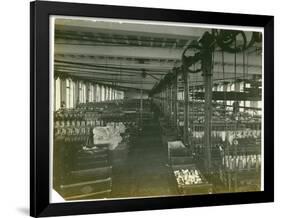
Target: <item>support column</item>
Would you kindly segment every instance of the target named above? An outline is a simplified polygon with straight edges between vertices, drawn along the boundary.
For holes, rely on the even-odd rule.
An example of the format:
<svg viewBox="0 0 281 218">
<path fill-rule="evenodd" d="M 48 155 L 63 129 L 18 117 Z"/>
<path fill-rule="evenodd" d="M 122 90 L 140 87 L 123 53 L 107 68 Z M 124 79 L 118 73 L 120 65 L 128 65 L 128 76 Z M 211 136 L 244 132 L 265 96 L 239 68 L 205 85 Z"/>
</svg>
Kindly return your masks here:
<svg viewBox="0 0 281 218">
<path fill-rule="evenodd" d="M 111 89 L 109 85 L 108 90 L 108 100 L 111 101 Z"/>
<path fill-rule="evenodd" d="M 202 68 L 203 74 L 202 74 L 204 81 L 205 93 L 204 97 L 205 101 L 204 107 L 205 111 L 205 119 L 204 132 L 205 154 L 205 167 L 207 174 L 211 174 L 212 167 L 211 156 L 211 150 L 212 144 L 211 140 L 212 122 L 212 85 L 213 87 L 212 75 L 213 53 L 211 49 L 207 48 L 202 50 L 202 54 L 203 58 L 202 63 Z"/>
<path fill-rule="evenodd" d="M 165 107 L 166 111 L 165 114 L 166 116 L 169 115 L 169 96 L 168 87 L 166 84 L 165 91 Z"/>
<path fill-rule="evenodd" d="M 93 102 L 96 102 L 96 91 L 97 89 L 96 84 L 93 84 L 93 89 L 92 98 Z"/>
<path fill-rule="evenodd" d="M 177 111 L 178 113 L 178 101 L 177 97 L 178 93 L 178 85 L 177 87 L 178 83 L 178 76 L 176 71 L 175 83 L 174 88 L 174 96 L 175 94 L 174 98 L 174 102 L 175 100 L 174 105 L 174 123 L 177 128 L 177 122 L 178 116 Z"/>
<path fill-rule="evenodd" d="M 164 102 L 163 97 L 164 99 L 163 92 L 163 88 L 160 93 L 161 107 L 162 108 L 160 108 L 162 115 L 164 111 L 163 110 L 164 106 Z"/>
<path fill-rule="evenodd" d="M 169 94 L 169 109 L 170 107 L 169 116 L 170 122 L 172 125 L 173 121 L 173 105 L 172 90 L 172 81 L 169 86 L 169 90 L 168 88 Z"/>
<path fill-rule="evenodd" d="M 89 97 L 90 88 L 90 84 L 87 82 L 85 83 L 86 91 L 86 100 L 85 98 L 86 101 L 84 102 L 88 103 L 90 99 L 89 100 L 90 95 Z"/>
<path fill-rule="evenodd" d="M 96 101 L 99 102 L 101 101 L 101 87 L 98 83 L 97 85 L 97 90 L 96 97 Z"/>
<path fill-rule="evenodd" d="M 225 82 L 223 82 L 223 92 L 227 92 L 228 90 L 228 84 Z M 226 99 L 223 100 L 223 104 L 226 108 L 227 103 Z"/>
<path fill-rule="evenodd" d="M 60 104 L 60 108 L 63 108 L 61 107 L 65 108 L 66 106 L 66 79 L 64 78 L 62 79 L 61 80 L 61 87 L 60 85 L 61 89 L 61 93 L 60 91 L 61 95 L 61 99 L 59 100 L 61 100 Z"/>
<path fill-rule="evenodd" d="M 143 91 L 142 86 L 141 84 L 140 97 L 140 124 L 142 128 L 143 111 Z"/>
<path fill-rule="evenodd" d="M 204 75 L 205 95 L 205 123 L 204 127 L 205 129 L 204 133 L 205 132 L 204 136 L 206 149 L 206 167 L 207 171 L 210 171 L 211 167 L 211 133 L 212 127 L 211 123 L 212 117 L 212 75 L 210 74 L 206 74 Z"/>
<path fill-rule="evenodd" d="M 184 131 L 183 135 L 184 139 L 184 143 L 187 145 L 189 145 L 189 91 L 188 72 L 182 72 L 184 73 L 183 77 L 184 85 Z"/>
</svg>

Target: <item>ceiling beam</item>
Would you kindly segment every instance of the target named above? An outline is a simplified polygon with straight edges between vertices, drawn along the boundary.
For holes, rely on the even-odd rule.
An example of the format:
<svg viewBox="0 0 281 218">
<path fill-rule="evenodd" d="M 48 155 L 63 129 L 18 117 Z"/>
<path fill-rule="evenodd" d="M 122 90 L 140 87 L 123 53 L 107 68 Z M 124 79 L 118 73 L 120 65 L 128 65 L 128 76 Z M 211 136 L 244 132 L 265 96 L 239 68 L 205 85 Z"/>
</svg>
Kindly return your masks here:
<svg viewBox="0 0 281 218">
<path fill-rule="evenodd" d="M 79 54 L 94 56 L 105 56 L 112 57 L 116 56 L 125 58 L 129 57 L 134 58 L 157 59 L 155 58 L 168 59 L 180 59 L 181 54 L 182 50 L 178 49 L 170 49 L 154 47 L 127 46 L 99 46 L 79 45 L 57 44 L 55 44 L 55 54 L 64 54 L 81 55 Z"/>
<path fill-rule="evenodd" d="M 157 68 L 155 67 L 153 68 L 148 65 L 144 65 L 148 67 L 140 66 L 142 67 L 136 67 L 133 65 L 129 66 L 125 65 L 117 65 L 109 63 L 104 64 L 88 63 L 82 63 L 78 62 L 68 61 L 55 60 L 55 67 L 69 67 L 81 69 L 96 70 L 114 71 L 117 73 L 125 73 L 123 74 L 130 73 L 136 73 L 138 74 L 143 72 L 143 70 L 147 71 L 154 74 L 165 74 L 172 68 L 164 68 L 160 66 Z"/>
<path fill-rule="evenodd" d="M 98 56 L 113 57 L 126 58 L 131 57 L 129 58 L 150 59 L 162 59 L 167 60 L 165 59 L 181 60 L 181 56 L 183 51 L 182 49 L 174 49 L 153 47 L 123 46 L 99 46 L 77 45 L 59 44 L 55 44 L 55 55 L 70 55 L 77 56 L 81 55 L 88 56 Z M 262 62 L 261 60 L 261 56 L 256 54 L 250 54 L 248 60 L 248 65 L 254 65 L 261 66 Z M 225 51 L 224 56 L 225 63 L 234 63 L 234 54 L 226 53 Z M 214 55 L 214 62 L 221 62 L 222 60 L 220 51 L 216 51 Z M 236 60 L 236 64 L 243 64 L 243 53 L 237 53 Z M 186 55 L 192 55 L 195 53 L 191 51 L 186 53 Z"/>
<path fill-rule="evenodd" d="M 170 25 L 161 25 L 153 24 L 153 25 L 141 23 L 130 23 L 125 21 L 121 23 L 118 21 L 114 22 L 110 21 L 105 22 L 103 21 L 98 21 L 94 22 L 90 20 L 81 20 L 65 19 L 57 18 L 55 21 L 55 30 L 65 32 L 69 31 L 73 33 L 75 32 L 82 33 L 93 34 L 97 33 L 104 34 L 111 34 L 120 35 L 135 36 L 144 37 L 163 38 L 174 39 L 176 38 L 186 40 L 196 40 L 202 36 L 204 32 L 209 29 L 201 28 L 189 27 Z"/>
<path fill-rule="evenodd" d="M 130 74 L 132 75 L 124 74 L 126 75 L 122 74 L 118 75 L 119 74 L 113 74 L 112 72 L 98 71 L 89 71 L 74 69 L 55 68 L 55 71 L 60 72 L 67 73 L 65 74 L 71 73 L 73 76 L 75 73 L 75 76 L 80 77 L 86 76 L 89 77 L 99 77 L 100 79 L 104 78 L 105 80 L 108 79 L 115 79 L 113 80 L 124 79 L 131 80 L 132 82 L 137 81 L 142 79 L 142 75 L 140 74 Z M 159 76 L 152 75 L 155 79 L 153 80 L 148 78 L 148 75 L 145 79 L 145 81 L 147 81 L 151 83 L 152 84 L 154 84 L 155 80 L 160 80 L 161 77 Z M 150 73 L 149 75 L 151 75 Z"/>
</svg>

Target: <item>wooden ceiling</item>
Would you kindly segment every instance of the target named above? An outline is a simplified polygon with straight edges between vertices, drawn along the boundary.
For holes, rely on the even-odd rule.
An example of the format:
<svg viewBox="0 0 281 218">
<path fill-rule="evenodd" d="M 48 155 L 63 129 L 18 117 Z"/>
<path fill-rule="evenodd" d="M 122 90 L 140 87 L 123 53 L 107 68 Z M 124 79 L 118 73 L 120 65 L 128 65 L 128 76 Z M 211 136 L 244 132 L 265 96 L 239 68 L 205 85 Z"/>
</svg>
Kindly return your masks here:
<svg viewBox="0 0 281 218">
<path fill-rule="evenodd" d="M 151 90 L 154 85 L 176 66 L 181 64 L 181 56 L 185 47 L 194 40 L 198 40 L 207 29 L 169 25 L 161 25 L 123 22 L 117 21 L 83 20 L 56 18 L 55 23 L 55 45 L 54 49 L 55 53 L 55 71 L 106 84 L 116 85 L 125 88 L 129 88 Z M 247 57 L 247 75 L 256 74 L 261 74 L 261 54 L 256 52 L 251 52 Z M 233 54 L 225 54 L 225 62 L 224 69 L 226 76 L 230 78 L 234 77 L 234 59 Z M 215 54 L 214 79 L 221 78 L 222 74 L 221 59 L 221 55 L 219 51 Z M 236 58 L 236 75 L 245 74 L 245 59 L 241 53 Z M 192 75 L 191 79 L 195 82 L 202 81 L 201 74 Z"/>
</svg>

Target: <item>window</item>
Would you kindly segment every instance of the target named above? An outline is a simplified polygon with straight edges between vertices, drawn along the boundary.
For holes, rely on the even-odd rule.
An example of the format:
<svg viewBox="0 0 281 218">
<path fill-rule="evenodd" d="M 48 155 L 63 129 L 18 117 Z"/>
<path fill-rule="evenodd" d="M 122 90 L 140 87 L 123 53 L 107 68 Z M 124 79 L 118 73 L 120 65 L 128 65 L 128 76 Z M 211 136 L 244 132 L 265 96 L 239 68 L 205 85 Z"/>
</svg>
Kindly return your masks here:
<svg viewBox="0 0 281 218">
<path fill-rule="evenodd" d="M 235 91 L 235 83 L 232 83 L 230 89 L 230 91 Z"/>
<path fill-rule="evenodd" d="M 90 84 L 89 89 L 89 102 L 94 102 L 94 88 L 93 84 Z"/>
<path fill-rule="evenodd" d="M 70 87 L 69 102 L 69 107 L 72 108 L 74 107 L 74 89 L 75 91 L 74 87 L 74 83 L 71 79 L 70 82 Z"/>
<path fill-rule="evenodd" d="M 98 102 L 100 101 L 100 89 L 98 84 L 94 85 L 96 86 L 95 91 L 95 101 Z"/>
<path fill-rule="evenodd" d="M 112 89 L 113 93 L 113 100 L 115 100 L 115 89 Z"/>
<path fill-rule="evenodd" d="M 104 87 L 104 91 L 105 95 L 104 93 L 104 99 L 105 101 L 108 100 L 108 90 L 107 86 Z"/>
<path fill-rule="evenodd" d="M 101 101 L 104 101 L 105 99 L 105 91 L 104 86 L 101 86 Z"/>
<path fill-rule="evenodd" d="M 82 84 L 82 102 L 85 103 L 86 103 L 86 94 L 87 90 L 86 89 L 86 85 L 84 84 Z"/>
<path fill-rule="evenodd" d="M 82 91 L 82 82 L 79 82 L 78 85 L 79 101 L 79 103 L 80 103 L 84 102 L 82 100 L 83 96 Z"/>
<path fill-rule="evenodd" d="M 66 108 L 70 108 L 70 80 L 68 79 L 66 79 L 66 106 L 65 104 Z"/>
<path fill-rule="evenodd" d="M 70 79 L 66 79 L 66 108 L 73 108 L 74 106 L 74 82 Z"/>
<path fill-rule="evenodd" d="M 60 78 L 57 78 L 55 81 L 55 97 L 54 101 L 55 111 L 59 110 L 61 105 L 61 82 Z"/>
<path fill-rule="evenodd" d="M 112 88 L 110 87 L 108 87 L 108 99 L 111 100 L 112 100 Z"/>
</svg>

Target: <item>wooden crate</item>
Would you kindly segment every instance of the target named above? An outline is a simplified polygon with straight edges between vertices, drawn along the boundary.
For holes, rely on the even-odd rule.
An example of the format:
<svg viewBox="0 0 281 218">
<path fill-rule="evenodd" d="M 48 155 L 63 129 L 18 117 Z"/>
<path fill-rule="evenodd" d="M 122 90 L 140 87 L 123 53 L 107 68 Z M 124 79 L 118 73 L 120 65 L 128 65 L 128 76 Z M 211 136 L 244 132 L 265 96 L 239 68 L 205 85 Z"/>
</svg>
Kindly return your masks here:
<svg viewBox="0 0 281 218">
<path fill-rule="evenodd" d="M 77 163 L 75 168 L 73 169 L 77 170 L 80 170 L 92 168 L 96 168 L 108 166 L 110 164 L 108 160 L 97 160 L 93 159 L 95 160 L 81 161 Z"/>
<path fill-rule="evenodd" d="M 60 186 L 60 192 L 65 200 L 76 200 L 90 198 L 94 198 L 98 195 L 99 197 L 103 196 L 104 197 L 109 197 L 107 196 L 111 193 L 112 185 L 112 179 L 110 178 L 100 180 L 88 181 L 63 185 Z"/>
<path fill-rule="evenodd" d="M 70 174 L 71 180 L 77 182 L 93 180 L 99 180 L 111 177 L 112 173 L 112 166 L 105 166 L 107 167 L 103 167 L 87 169 L 71 171 Z"/>
<path fill-rule="evenodd" d="M 184 169 L 194 170 L 196 169 L 199 173 L 200 176 L 202 180 L 202 183 L 198 184 L 182 185 L 177 183 L 179 193 L 183 195 L 192 195 L 207 194 L 211 194 L 213 191 L 213 185 L 209 183 L 208 182 L 203 175 L 199 170 L 194 164 L 185 164 L 181 165 L 173 165 L 172 168 L 173 172 L 177 170 L 182 170 L 180 169 L 186 170 Z M 176 180 L 176 177 L 175 178 Z"/>
<path fill-rule="evenodd" d="M 173 165 L 194 164 L 194 161 L 190 150 L 184 146 L 184 144 L 180 141 L 169 141 L 168 144 L 168 159 L 170 164 Z"/>
</svg>

